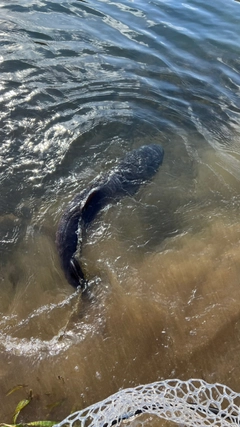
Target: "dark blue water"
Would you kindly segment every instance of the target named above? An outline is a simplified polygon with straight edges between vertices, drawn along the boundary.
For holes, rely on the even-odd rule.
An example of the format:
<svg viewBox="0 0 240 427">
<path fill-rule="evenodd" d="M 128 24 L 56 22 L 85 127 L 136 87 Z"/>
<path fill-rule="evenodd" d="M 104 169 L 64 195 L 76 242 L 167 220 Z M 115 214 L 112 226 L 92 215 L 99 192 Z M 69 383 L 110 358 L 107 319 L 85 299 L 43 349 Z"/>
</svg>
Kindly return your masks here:
<svg viewBox="0 0 240 427">
<path fill-rule="evenodd" d="M 0 6 L 0 101 L 0 258 L 1 278 L 0 305 L 2 313 L 0 340 L 1 409 L 2 421 L 9 422 L 17 402 L 26 396 L 26 387 L 6 397 L 6 391 L 17 384 L 27 384 L 36 396 L 22 416 L 22 421 L 47 418 L 59 420 L 74 408 L 79 409 L 123 387 L 175 376 L 187 379 L 192 376 L 225 383 L 239 391 L 239 347 L 240 231 L 239 220 L 240 184 L 240 3 L 236 1 L 205 2 L 200 0 L 182 1 L 89 1 L 4 0 Z M 107 171 L 130 150 L 152 142 L 161 144 L 165 151 L 164 164 L 156 178 L 133 199 L 129 198 L 107 208 L 89 232 L 83 255 L 86 276 L 92 280 L 92 300 L 85 301 L 69 287 L 61 271 L 55 245 L 55 233 L 59 219 L 68 201 L 102 171 Z"/>
</svg>

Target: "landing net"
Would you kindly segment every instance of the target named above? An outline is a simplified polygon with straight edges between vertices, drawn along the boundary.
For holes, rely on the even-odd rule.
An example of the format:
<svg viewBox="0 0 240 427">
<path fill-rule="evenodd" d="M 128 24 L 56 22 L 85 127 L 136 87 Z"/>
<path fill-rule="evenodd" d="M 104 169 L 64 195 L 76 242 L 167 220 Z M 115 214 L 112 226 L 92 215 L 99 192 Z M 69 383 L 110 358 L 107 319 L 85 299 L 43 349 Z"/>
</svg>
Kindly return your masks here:
<svg viewBox="0 0 240 427">
<path fill-rule="evenodd" d="M 191 379 L 187 381 L 175 380 L 168 380 L 126 389 L 122 390 L 102 401 L 90 406 L 83 410 L 73 413 L 57 425 L 57 427 L 109 427 L 117 425 L 124 421 L 130 421 L 143 414 L 151 414 L 178 424 L 195 427 L 214 426 L 220 427 L 239 426 L 240 420 L 240 394 L 236 393 L 226 386 L 219 384 L 209 384 L 203 380 L 195 379 Z"/>
</svg>

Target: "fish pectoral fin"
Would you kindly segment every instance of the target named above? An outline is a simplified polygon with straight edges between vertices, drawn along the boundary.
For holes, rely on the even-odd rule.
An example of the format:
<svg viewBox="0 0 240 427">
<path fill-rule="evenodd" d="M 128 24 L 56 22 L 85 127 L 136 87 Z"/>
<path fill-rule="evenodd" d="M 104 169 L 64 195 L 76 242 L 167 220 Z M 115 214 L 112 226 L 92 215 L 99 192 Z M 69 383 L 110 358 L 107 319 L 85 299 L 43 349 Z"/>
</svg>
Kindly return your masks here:
<svg viewBox="0 0 240 427">
<path fill-rule="evenodd" d="M 101 190 L 101 187 L 99 186 L 97 187 L 92 188 L 82 202 L 82 207 L 83 209 L 87 209 L 89 205 L 90 204 L 95 202 L 95 200 L 94 199 L 99 197 L 99 194 Z"/>
<path fill-rule="evenodd" d="M 104 203 L 104 192 L 101 186 L 99 186 L 90 190 L 89 192 L 82 202 L 82 219 L 83 221 L 86 225 L 92 222 L 95 217 L 102 207 Z"/>
</svg>

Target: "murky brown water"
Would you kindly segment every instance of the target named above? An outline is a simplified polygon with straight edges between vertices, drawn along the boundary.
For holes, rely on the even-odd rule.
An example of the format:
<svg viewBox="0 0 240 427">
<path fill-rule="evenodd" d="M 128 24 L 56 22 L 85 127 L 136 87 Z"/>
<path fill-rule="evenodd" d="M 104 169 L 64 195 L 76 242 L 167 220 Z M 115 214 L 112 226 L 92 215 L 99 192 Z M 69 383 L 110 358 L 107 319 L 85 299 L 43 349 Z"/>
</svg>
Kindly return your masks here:
<svg viewBox="0 0 240 427">
<path fill-rule="evenodd" d="M 0 422 L 11 423 L 15 406 L 32 391 L 34 399 L 19 415 L 18 422 L 46 419 L 60 421 L 74 409 L 80 409 L 100 400 L 122 388 L 169 378 L 202 378 L 209 382 L 221 382 L 240 392 L 239 336 L 240 332 L 240 226 L 239 217 L 240 195 L 240 141 L 239 122 L 240 54 L 239 33 L 240 23 L 239 2 L 207 2 L 203 0 L 178 1 L 174 0 L 121 1 L 99 0 L 16 0 L 1 2 L 0 7 L 0 294 Z M 90 295 L 83 297 L 68 285 L 61 270 L 55 246 L 55 235 L 59 219 L 69 200 L 102 171 L 107 171 L 130 150 L 152 142 L 161 144 L 165 151 L 164 163 L 156 177 L 133 198 L 127 198 L 105 209 L 88 231 L 82 254 L 82 261 L 86 275 L 90 280 Z"/>
<path fill-rule="evenodd" d="M 105 397 L 121 388 L 168 378 L 202 378 L 210 382 L 222 382 L 237 390 L 239 385 L 240 365 L 238 354 L 240 338 L 240 225 L 238 219 L 238 208 L 229 195 L 239 186 L 236 178 L 226 172 L 228 161 L 220 165 L 218 157 L 212 152 L 204 153 L 204 162 L 194 169 L 194 179 L 187 184 L 191 195 L 180 191 L 186 178 L 185 173 L 178 180 L 174 166 L 171 173 L 166 149 L 165 163 L 152 183 L 141 190 L 135 199 L 126 199 L 106 209 L 89 230 L 83 253 L 86 275 L 91 278 L 91 298 L 83 298 L 67 284 L 60 269 L 54 242 L 54 234 L 59 213 L 58 203 L 52 209 L 58 213 L 46 215 L 40 233 L 29 225 L 29 231 L 5 270 L 1 296 L 1 351 L 0 368 L 2 395 L 1 410 L 3 420 L 8 421 L 15 406 L 32 388 L 34 397 L 30 405 L 21 412 L 24 421 L 43 418 L 60 420 L 74 409 L 80 409 Z M 157 239 L 161 234 L 161 227 L 176 225 L 167 237 Z M 5 392 L 19 384 L 26 385 L 7 397 Z M 184 224 L 183 231 L 177 229 L 177 225 Z M 156 237 L 148 243 L 150 234 Z"/>
</svg>

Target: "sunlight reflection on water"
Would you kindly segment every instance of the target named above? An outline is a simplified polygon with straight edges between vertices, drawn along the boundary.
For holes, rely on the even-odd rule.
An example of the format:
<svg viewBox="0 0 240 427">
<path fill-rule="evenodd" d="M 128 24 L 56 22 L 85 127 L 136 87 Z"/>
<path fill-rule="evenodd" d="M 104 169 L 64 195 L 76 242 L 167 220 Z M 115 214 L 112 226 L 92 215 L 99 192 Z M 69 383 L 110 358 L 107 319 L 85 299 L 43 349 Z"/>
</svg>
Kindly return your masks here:
<svg viewBox="0 0 240 427">
<path fill-rule="evenodd" d="M 1 282 L 0 305 L 2 314 L 0 339 L 1 421 L 10 422 L 10 413 L 25 393 L 7 397 L 5 392 L 17 384 L 28 384 L 40 400 L 27 409 L 26 417 L 60 419 L 69 414 L 74 406 L 85 406 L 127 386 L 174 376 L 185 378 L 193 376 L 224 383 L 235 389 L 239 389 L 239 249 L 239 182 L 240 178 L 239 105 L 239 3 L 231 1 L 227 7 L 221 0 L 216 4 L 196 0 L 180 3 L 174 0 L 141 2 L 125 0 L 120 3 L 105 0 L 91 1 L 22 1 L 3 3 L 0 8 L 1 36 L 0 134 L 1 138 L 0 163 L 0 246 Z M 127 151 L 152 142 L 161 144 L 165 151 L 164 164 L 155 179 L 138 194 L 106 208 L 88 231 L 82 257 L 85 272 L 91 283 L 90 298 L 81 298 L 66 282 L 60 267 L 55 245 L 55 232 L 61 213 L 75 194 L 85 188 L 100 172 L 110 170 Z M 49 412 L 49 403 L 64 399 L 64 404 Z"/>
</svg>

